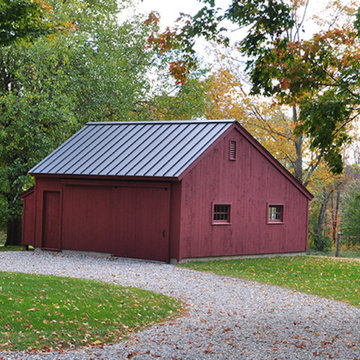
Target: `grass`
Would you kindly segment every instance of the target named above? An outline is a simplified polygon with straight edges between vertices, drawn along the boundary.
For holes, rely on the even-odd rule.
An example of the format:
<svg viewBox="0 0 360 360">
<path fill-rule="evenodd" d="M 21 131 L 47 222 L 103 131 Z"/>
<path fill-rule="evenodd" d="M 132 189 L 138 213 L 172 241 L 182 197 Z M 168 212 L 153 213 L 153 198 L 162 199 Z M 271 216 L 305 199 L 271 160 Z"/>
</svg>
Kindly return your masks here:
<svg viewBox="0 0 360 360">
<path fill-rule="evenodd" d="M 1 310 L 0 325 L 0 351 L 40 351 L 62 350 L 81 346 L 96 345 L 115 342 L 125 337 L 128 333 L 136 331 L 153 323 L 177 316 L 181 310 L 181 303 L 177 300 L 140 289 L 122 287 L 112 284 L 93 281 L 40 275 L 34 275 L 0 272 L 0 306 Z"/>
<path fill-rule="evenodd" d="M 26 250 L 24 246 L 10 245 L 8 246 L 0 245 L 0 252 L 13 251 L 24 251 Z M 33 249 L 32 247 L 29 249 Z"/>
<path fill-rule="evenodd" d="M 351 249 L 345 248 L 340 251 L 340 257 L 353 258 L 360 258 L 360 249 Z M 332 250 L 322 252 L 314 251 L 310 251 L 309 254 L 312 255 L 316 255 L 334 257 L 335 255 L 335 250 L 332 249 Z"/>
<path fill-rule="evenodd" d="M 279 257 L 246 259 L 209 261 L 205 262 L 192 262 L 178 265 L 195 270 L 215 273 L 221 275 L 237 277 L 263 283 L 276 285 L 319 296 L 340 301 L 343 301 L 355 306 L 360 307 L 360 262 L 356 261 L 346 261 L 333 258 L 310 256 L 299 256 L 295 257 Z"/>
</svg>

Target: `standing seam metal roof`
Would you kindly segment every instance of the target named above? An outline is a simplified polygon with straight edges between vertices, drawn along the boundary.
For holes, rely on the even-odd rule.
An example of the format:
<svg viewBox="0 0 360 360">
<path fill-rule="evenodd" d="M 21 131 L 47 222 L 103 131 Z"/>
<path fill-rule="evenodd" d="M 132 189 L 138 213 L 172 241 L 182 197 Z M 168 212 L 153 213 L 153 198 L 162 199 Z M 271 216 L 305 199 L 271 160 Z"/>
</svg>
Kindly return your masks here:
<svg viewBox="0 0 360 360">
<path fill-rule="evenodd" d="M 207 121 L 118 122 L 89 123 L 43 160 L 29 171 L 33 174 L 91 175 L 116 176 L 177 177 L 193 162 L 233 124 L 234 120 L 213 120 Z"/>
</svg>

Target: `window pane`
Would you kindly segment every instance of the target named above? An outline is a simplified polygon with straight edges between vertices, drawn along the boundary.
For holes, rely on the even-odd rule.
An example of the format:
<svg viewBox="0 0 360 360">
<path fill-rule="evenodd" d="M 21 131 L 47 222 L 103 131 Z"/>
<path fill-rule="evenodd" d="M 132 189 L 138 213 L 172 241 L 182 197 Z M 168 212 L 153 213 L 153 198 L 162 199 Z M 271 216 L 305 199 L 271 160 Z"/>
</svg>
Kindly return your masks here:
<svg viewBox="0 0 360 360">
<path fill-rule="evenodd" d="M 223 205 L 215 204 L 214 207 L 213 215 L 213 219 L 214 221 L 223 222 L 230 222 L 230 205 Z"/>
<path fill-rule="evenodd" d="M 268 211 L 268 219 L 271 221 L 277 221 L 281 222 L 283 219 L 283 205 L 270 205 Z"/>
</svg>

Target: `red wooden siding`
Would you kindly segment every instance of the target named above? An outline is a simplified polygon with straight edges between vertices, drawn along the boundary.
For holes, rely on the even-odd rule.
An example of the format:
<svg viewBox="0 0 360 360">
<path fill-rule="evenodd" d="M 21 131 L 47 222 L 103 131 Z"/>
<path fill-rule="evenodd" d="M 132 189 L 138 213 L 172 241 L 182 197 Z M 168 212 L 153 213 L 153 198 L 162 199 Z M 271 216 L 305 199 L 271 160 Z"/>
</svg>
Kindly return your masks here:
<svg viewBox="0 0 360 360">
<path fill-rule="evenodd" d="M 39 202 L 43 204 L 37 211 L 41 214 L 37 226 L 38 230 L 36 237 L 36 243 L 38 247 L 50 249 L 65 249 L 111 253 L 118 256 L 165 261 L 169 261 L 169 242 L 170 228 L 169 224 L 171 187 L 169 183 L 113 182 L 94 180 L 67 180 L 42 177 L 37 180 L 37 195 Z"/>
<path fill-rule="evenodd" d="M 69 185 L 64 188 L 62 238 L 62 247 L 67 249 L 106 252 L 125 257 L 168 261 L 169 253 L 169 199 L 170 189 L 169 185 L 163 186 L 149 185 L 127 186 L 123 184 L 108 186 L 103 184 L 95 186 L 80 185 Z"/>
<path fill-rule="evenodd" d="M 180 244 L 181 220 L 181 183 L 177 182 L 171 183 L 170 217 L 170 259 L 178 259 L 179 250 Z"/>
<path fill-rule="evenodd" d="M 182 188 L 181 207 L 182 211 L 179 259 L 194 257 L 292 252 L 299 252 L 306 251 L 307 237 L 307 218 L 308 200 L 300 190 L 292 183 L 234 128 L 220 141 L 213 145 L 206 156 L 201 159 L 182 180 Z M 212 207 L 214 203 L 231 204 L 231 224 L 221 225 L 212 225 Z M 284 204 L 284 224 L 267 224 L 267 203 Z M 229 145 L 231 140 L 237 140 L 237 157 L 235 161 L 229 161 Z"/>
<path fill-rule="evenodd" d="M 80 183 L 78 186 L 74 185 L 66 185 L 64 188 L 62 232 L 62 236 L 61 247 L 65 249 L 101 252 L 101 251 L 111 253 L 112 218 L 111 217 L 112 187 L 92 186 L 85 186 Z"/>
<path fill-rule="evenodd" d="M 28 245 L 35 246 L 35 193 L 33 188 L 22 195 L 23 201 L 23 209 L 22 230 L 22 245 Z"/>
<path fill-rule="evenodd" d="M 42 248 L 46 249 L 59 250 L 60 248 L 60 192 L 56 191 L 45 191 L 43 195 L 43 203 L 44 201 L 43 210 L 44 208 L 43 215 Z"/>
</svg>

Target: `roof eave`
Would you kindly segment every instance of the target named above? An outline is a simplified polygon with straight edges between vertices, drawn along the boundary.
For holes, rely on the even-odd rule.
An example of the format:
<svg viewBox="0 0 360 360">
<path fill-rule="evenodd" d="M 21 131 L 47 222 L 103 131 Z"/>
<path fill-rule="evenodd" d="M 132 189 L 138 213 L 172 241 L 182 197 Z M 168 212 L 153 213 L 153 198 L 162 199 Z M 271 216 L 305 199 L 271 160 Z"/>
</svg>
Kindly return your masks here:
<svg viewBox="0 0 360 360">
<path fill-rule="evenodd" d="M 207 123 L 205 124 L 214 123 L 232 123 L 236 121 L 237 120 L 229 119 L 224 119 L 220 120 L 177 120 L 155 121 L 118 121 L 96 122 L 89 122 L 85 124 L 88 125 L 135 125 L 148 124 L 146 125 L 153 124 L 196 124 Z"/>
<path fill-rule="evenodd" d="M 179 181 L 179 177 L 167 177 L 145 176 L 125 176 L 103 175 L 87 175 L 65 174 L 60 174 L 29 173 L 36 178 L 48 178 L 75 179 L 99 180 L 106 180 L 129 181 L 134 181 L 132 180 L 141 181 L 145 181 L 162 182 L 160 181 L 167 182 L 172 182 Z"/>
</svg>

